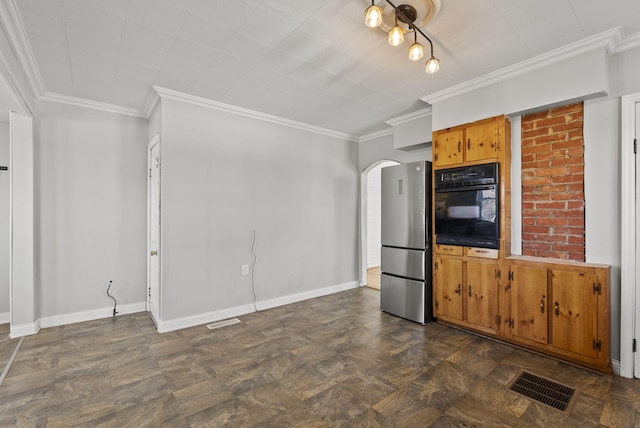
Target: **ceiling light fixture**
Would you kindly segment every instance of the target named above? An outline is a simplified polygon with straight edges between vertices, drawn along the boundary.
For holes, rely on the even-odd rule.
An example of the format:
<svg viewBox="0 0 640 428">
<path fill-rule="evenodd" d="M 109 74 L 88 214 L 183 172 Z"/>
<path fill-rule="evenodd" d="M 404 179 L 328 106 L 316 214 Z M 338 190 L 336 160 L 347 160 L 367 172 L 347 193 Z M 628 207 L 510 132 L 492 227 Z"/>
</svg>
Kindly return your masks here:
<svg viewBox="0 0 640 428">
<path fill-rule="evenodd" d="M 395 25 L 388 31 L 388 43 L 393 46 L 398 46 L 403 43 L 405 31 L 409 30 L 413 30 L 414 34 L 414 42 L 409 48 L 409 60 L 416 61 L 420 59 L 424 56 L 424 48 L 417 40 L 417 34 L 419 33 L 429 42 L 431 55 L 425 64 L 425 69 L 428 74 L 436 73 L 439 69 L 439 60 L 434 56 L 432 40 L 421 30 L 415 24 L 417 17 L 417 11 L 415 7 L 409 4 L 402 4 L 397 6 L 388 0 L 384 1 L 394 9 L 394 19 Z M 383 12 L 380 6 L 375 5 L 374 0 L 371 1 L 372 5 L 365 10 L 365 24 L 369 27 L 374 28 L 380 26 L 383 20 Z M 398 21 L 407 25 L 407 30 L 399 25 Z"/>
</svg>

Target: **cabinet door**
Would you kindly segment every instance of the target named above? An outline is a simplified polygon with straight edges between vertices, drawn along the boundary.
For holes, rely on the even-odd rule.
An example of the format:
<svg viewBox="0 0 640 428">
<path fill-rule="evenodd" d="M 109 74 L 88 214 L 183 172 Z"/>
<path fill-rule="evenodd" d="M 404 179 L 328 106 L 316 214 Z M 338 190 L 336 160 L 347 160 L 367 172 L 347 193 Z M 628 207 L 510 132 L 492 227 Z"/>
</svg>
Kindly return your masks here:
<svg viewBox="0 0 640 428">
<path fill-rule="evenodd" d="M 436 315 L 441 315 L 462 321 L 462 260 L 445 257 L 436 257 L 434 266 L 435 280 L 433 285 L 435 298 L 435 309 Z"/>
<path fill-rule="evenodd" d="M 459 164 L 463 162 L 463 144 L 464 134 L 463 130 L 455 130 L 457 131 L 443 132 L 439 132 L 436 137 L 433 159 L 436 167 Z"/>
<path fill-rule="evenodd" d="M 556 347 L 594 358 L 597 357 L 596 343 L 598 339 L 597 333 L 598 309 L 598 297 L 594 290 L 594 286 L 597 282 L 597 276 L 584 273 L 557 270 L 552 270 L 551 293 L 553 304 L 551 321 L 552 325 L 552 344 Z"/>
<path fill-rule="evenodd" d="M 477 125 L 473 125 L 466 128 L 465 157 L 465 161 L 473 161 L 496 158 L 498 145 L 497 142 L 497 131 L 495 122 L 486 123 Z"/>
<path fill-rule="evenodd" d="M 548 284 L 547 269 L 518 266 L 511 266 L 511 273 L 512 277 L 511 284 L 511 318 L 513 322 L 511 331 L 512 335 L 544 344 L 548 343 L 548 314 L 549 310 L 548 299 Z"/>
<path fill-rule="evenodd" d="M 467 263 L 467 283 L 466 287 L 467 311 L 467 321 L 486 328 L 495 329 L 499 327 L 497 318 L 499 309 L 498 294 L 499 284 L 496 275 L 497 263 L 493 262 L 482 262 L 469 260 Z"/>
</svg>

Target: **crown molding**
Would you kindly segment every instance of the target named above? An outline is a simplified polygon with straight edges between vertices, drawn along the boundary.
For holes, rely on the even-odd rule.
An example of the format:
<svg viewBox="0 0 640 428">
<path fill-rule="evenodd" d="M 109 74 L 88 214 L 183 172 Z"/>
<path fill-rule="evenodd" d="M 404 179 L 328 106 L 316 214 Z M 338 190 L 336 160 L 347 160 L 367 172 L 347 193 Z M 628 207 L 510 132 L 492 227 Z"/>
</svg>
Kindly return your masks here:
<svg viewBox="0 0 640 428">
<path fill-rule="evenodd" d="M 216 101 L 156 86 L 152 88 L 158 93 L 159 97 L 183 102 L 202 107 L 223 111 L 229 113 L 246 117 L 310 132 L 335 138 L 346 140 L 353 142 L 359 142 L 358 138 L 352 135 L 284 118 Z"/>
<path fill-rule="evenodd" d="M 613 54 L 622 40 L 621 29 L 617 27 L 562 47 L 490 73 L 432 94 L 422 97 L 421 100 L 430 104 L 441 101 L 491 85 L 558 62 L 598 48 L 605 48 L 609 54 Z"/>
<path fill-rule="evenodd" d="M 394 132 L 392 128 L 388 128 L 383 130 L 364 135 L 359 138 L 359 142 L 365 142 L 380 138 L 387 136 L 391 136 L 395 133 Z"/>
<path fill-rule="evenodd" d="M 431 116 L 432 114 L 432 108 L 428 107 L 414 112 L 409 113 L 405 115 L 390 119 L 384 122 L 391 126 L 395 126 L 399 125 L 419 119 Z"/>
<path fill-rule="evenodd" d="M 618 53 L 635 48 L 640 47 L 640 33 L 636 33 L 629 36 L 624 37 L 618 44 L 615 49 L 614 53 Z"/>
<path fill-rule="evenodd" d="M 160 96 L 158 92 L 154 86 L 150 86 L 148 94 L 143 105 L 142 111 L 148 119 L 149 118 L 160 101 Z"/>
<path fill-rule="evenodd" d="M 80 98 L 72 97 L 64 95 L 47 92 L 38 98 L 39 100 L 59 103 L 97 110 L 118 114 L 147 119 L 149 117 L 143 112 L 139 110 L 106 103 L 99 102 Z"/>
<path fill-rule="evenodd" d="M 16 4 L 14 0 L 3 0 L 1 9 L 2 11 L 2 25 L 8 37 L 14 51 L 25 72 L 29 84 L 36 98 L 45 93 L 45 87 L 35 60 L 34 55 L 27 37 L 25 29 Z"/>
</svg>

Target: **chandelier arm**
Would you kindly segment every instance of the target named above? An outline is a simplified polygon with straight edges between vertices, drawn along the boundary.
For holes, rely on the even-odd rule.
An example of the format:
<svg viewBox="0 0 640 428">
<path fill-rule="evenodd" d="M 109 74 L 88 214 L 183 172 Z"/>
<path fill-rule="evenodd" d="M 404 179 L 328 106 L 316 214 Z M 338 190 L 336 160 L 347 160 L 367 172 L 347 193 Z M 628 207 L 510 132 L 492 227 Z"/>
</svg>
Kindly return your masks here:
<svg viewBox="0 0 640 428">
<path fill-rule="evenodd" d="M 415 31 L 419 32 L 429 43 L 430 45 L 431 55 L 432 59 L 434 57 L 433 50 L 433 43 L 431 39 L 422 31 L 415 25 L 407 19 L 405 14 L 400 10 L 399 11 L 398 7 L 389 0 L 385 0 L 388 4 L 394 8 L 396 15 L 399 14 L 403 16 L 406 20 L 409 27 Z M 396 19 L 397 21 L 397 16 Z"/>
</svg>

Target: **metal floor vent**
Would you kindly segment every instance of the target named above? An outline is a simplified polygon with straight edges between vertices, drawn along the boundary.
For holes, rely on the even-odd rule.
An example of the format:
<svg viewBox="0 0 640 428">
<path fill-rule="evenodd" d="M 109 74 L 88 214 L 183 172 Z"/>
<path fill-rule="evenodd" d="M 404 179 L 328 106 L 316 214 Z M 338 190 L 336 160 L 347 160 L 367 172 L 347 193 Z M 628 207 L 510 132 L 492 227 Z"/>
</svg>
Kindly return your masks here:
<svg viewBox="0 0 640 428">
<path fill-rule="evenodd" d="M 530 373 L 523 371 L 512 383 L 509 389 L 515 392 L 549 406 L 562 411 L 569 411 L 574 397 L 575 399 L 575 389 L 566 386 Z"/>
<path fill-rule="evenodd" d="M 206 326 L 210 329 L 214 329 L 231 325 L 236 324 L 242 322 L 240 320 L 236 318 L 232 318 L 232 319 L 225 320 L 209 324 Z"/>
</svg>

